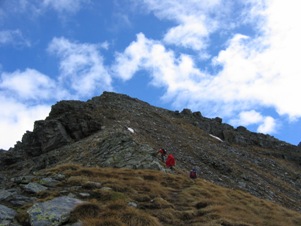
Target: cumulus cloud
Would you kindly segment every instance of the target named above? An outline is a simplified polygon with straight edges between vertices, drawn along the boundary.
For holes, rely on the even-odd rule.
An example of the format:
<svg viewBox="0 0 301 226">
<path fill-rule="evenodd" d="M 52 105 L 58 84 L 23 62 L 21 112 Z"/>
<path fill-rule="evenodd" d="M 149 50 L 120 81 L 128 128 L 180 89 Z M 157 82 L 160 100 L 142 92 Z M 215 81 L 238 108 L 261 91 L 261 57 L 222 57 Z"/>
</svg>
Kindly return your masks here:
<svg viewBox="0 0 301 226">
<path fill-rule="evenodd" d="M 243 125 L 246 126 L 257 124 L 259 124 L 259 126 L 257 130 L 257 132 L 264 133 L 276 133 L 278 128 L 280 127 L 276 120 L 270 116 L 264 116 L 258 112 L 254 110 L 249 110 L 251 111 L 244 111 L 240 112 L 237 118 L 230 120 L 230 123 L 235 126 Z"/>
<path fill-rule="evenodd" d="M 182 24 L 177 26 L 170 29 L 169 29 L 164 38 L 164 41 L 169 44 L 179 45 L 180 44 L 184 47 L 188 48 L 192 48 L 196 50 L 206 49 L 204 48 L 207 46 L 207 42 L 206 37 L 207 37 L 209 32 L 202 22 L 200 24 L 199 18 L 195 18 L 191 17 L 193 18 L 185 18 L 185 22 Z"/>
<path fill-rule="evenodd" d="M 171 93 L 173 90 L 178 91 L 185 88 L 187 84 L 191 89 L 194 84 L 194 81 L 198 80 L 202 77 L 202 73 L 195 67 L 193 60 L 189 55 L 182 54 L 177 58 L 171 50 L 166 49 L 164 45 L 156 41 L 148 39 L 141 33 L 137 35 L 137 40 L 133 42 L 125 49 L 124 53 L 118 53 L 116 57 L 116 63 L 113 67 L 116 76 L 118 76 L 125 80 L 131 79 L 137 71 L 142 69 L 151 72 L 152 80 L 152 84 L 159 87 L 167 87 Z"/>
<path fill-rule="evenodd" d="M 257 132 L 262 133 L 271 133 L 276 132 L 277 125 L 274 118 L 273 118 L 269 116 L 267 116 L 266 118 L 265 116 L 263 123 L 258 127 Z"/>
<path fill-rule="evenodd" d="M 137 71 L 142 70 L 148 71 L 151 77 L 151 84 L 157 87 L 162 87 L 167 90 L 162 100 L 169 101 L 173 101 L 174 104 L 178 106 L 187 106 L 187 101 L 192 93 L 197 93 L 200 89 L 202 83 L 205 87 L 208 81 L 205 74 L 200 71 L 196 66 L 192 57 L 185 54 L 181 54 L 177 57 L 173 51 L 166 49 L 162 43 L 147 38 L 141 33 L 137 35 L 137 40 L 133 42 L 127 47 L 123 53 L 118 53 L 116 57 L 116 63 L 113 67 L 114 75 L 126 80 L 131 79 Z M 203 92 L 199 92 L 200 96 Z"/>
<path fill-rule="evenodd" d="M 10 93 L 10 95 L 15 96 L 23 100 L 36 99 L 34 100 L 43 99 L 49 99 L 53 97 L 56 92 L 56 86 L 55 81 L 43 74 L 33 69 L 26 69 L 25 71 L 21 71 L 17 70 L 17 71 L 11 73 L 3 72 L 1 75 L 0 89 L 6 93 Z"/>
<path fill-rule="evenodd" d="M 60 60 L 60 74 L 58 79 L 60 85 L 63 89 L 70 90 L 71 95 L 78 98 L 89 97 L 93 94 L 98 94 L 104 90 L 112 90 L 111 84 L 112 80 L 110 75 L 107 69 L 104 65 L 103 61 L 103 57 L 99 54 L 99 50 L 100 46 L 92 44 L 79 43 L 73 42 L 65 38 L 61 37 L 62 38 L 54 38 L 49 45 L 48 49 L 49 53 L 56 55 Z"/>
<path fill-rule="evenodd" d="M 21 140 L 22 136 L 27 130 L 31 130 L 33 126 L 33 122 L 36 120 L 43 119 L 48 115 L 50 108 L 50 103 L 56 99 L 57 90 L 55 81 L 51 79 L 47 76 L 33 69 L 28 68 L 23 71 L 18 70 L 11 73 L 7 72 L 2 72 L 0 75 L 0 95 L 1 109 L 3 109 L 0 113 L 0 137 L 5 137 L 5 139 L 1 140 L 1 148 L 7 149 L 11 147 L 17 140 Z"/>
<path fill-rule="evenodd" d="M 246 125 L 246 126 L 257 123 L 263 121 L 263 116 L 258 112 L 254 110 L 250 110 L 252 111 L 244 111 L 239 113 L 238 119 L 232 120 L 232 124 L 237 125 Z"/>
<path fill-rule="evenodd" d="M 1 104 L 1 108 L 6 110 L 0 111 L 0 137 L 6 139 L 1 139 L 1 148 L 8 149 L 19 140 L 20 141 L 24 133 L 28 130 L 32 130 L 34 121 L 40 119 L 44 119 L 48 114 L 50 110 L 50 105 L 33 105 L 35 106 L 28 105 L 21 101 L 15 100 L 17 99 L 10 98 L 1 94 L 0 98 Z"/>
<path fill-rule="evenodd" d="M 190 1 L 178 1 L 168 0 L 164 1 L 156 0 L 144 0 L 143 3 L 147 10 L 154 13 L 158 18 L 162 19 L 166 19 L 175 22 L 177 25 L 168 29 L 164 37 L 164 41 L 168 44 L 179 45 L 186 48 L 191 48 L 195 50 L 202 50 L 207 47 L 208 37 L 211 34 L 218 28 L 217 24 L 213 18 L 223 16 L 222 10 L 217 13 L 215 12 L 222 4 L 225 11 L 228 5 L 219 0 L 209 1 L 211 0 L 198 1 L 194 0 Z"/>
<path fill-rule="evenodd" d="M 265 17 L 261 24 L 261 32 L 260 36 L 253 38 L 236 35 L 225 50 L 220 52 L 215 62 L 219 62 L 223 67 L 223 71 L 218 75 L 222 78 L 223 82 L 228 81 L 225 85 L 236 84 L 236 89 L 231 98 L 232 100 L 235 93 L 240 93 L 236 97 L 246 101 L 251 101 L 264 106 L 274 107 L 280 115 L 287 115 L 291 118 L 301 117 L 301 106 L 296 105 L 300 91 L 299 87 L 301 70 L 298 64 L 298 58 L 296 56 L 301 50 L 300 37 L 301 39 L 301 30 L 297 23 L 299 15 L 293 4 L 288 3 L 284 4 L 278 1 L 268 1 L 265 11 L 261 11 Z"/>
</svg>

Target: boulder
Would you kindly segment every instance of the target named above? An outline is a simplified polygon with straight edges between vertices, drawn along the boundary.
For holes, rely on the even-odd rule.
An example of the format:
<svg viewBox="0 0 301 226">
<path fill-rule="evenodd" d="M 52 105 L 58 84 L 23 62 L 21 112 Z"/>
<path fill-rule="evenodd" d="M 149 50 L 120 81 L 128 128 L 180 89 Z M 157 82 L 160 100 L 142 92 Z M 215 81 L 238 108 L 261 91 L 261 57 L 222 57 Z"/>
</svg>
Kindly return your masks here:
<svg viewBox="0 0 301 226">
<path fill-rule="evenodd" d="M 71 212 L 78 204 L 82 203 L 82 201 L 77 199 L 66 196 L 61 196 L 63 197 L 58 197 L 46 202 L 36 203 L 27 211 L 29 215 L 30 220 L 30 224 L 33 226 L 41 226 L 60 225 L 67 221 L 68 221 Z"/>
<path fill-rule="evenodd" d="M 37 193 L 47 190 L 48 188 L 38 183 L 37 183 L 32 182 L 28 184 L 23 186 L 24 190 L 30 193 Z"/>
</svg>

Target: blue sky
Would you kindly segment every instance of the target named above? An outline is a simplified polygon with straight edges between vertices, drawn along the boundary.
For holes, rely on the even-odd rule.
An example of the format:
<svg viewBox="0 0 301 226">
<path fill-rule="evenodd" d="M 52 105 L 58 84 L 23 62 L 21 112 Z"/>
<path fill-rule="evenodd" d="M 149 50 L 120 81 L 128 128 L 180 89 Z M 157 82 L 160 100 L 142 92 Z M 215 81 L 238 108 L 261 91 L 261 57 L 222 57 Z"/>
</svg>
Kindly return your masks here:
<svg viewBox="0 0 301 226">
<path fill-rule="evenodd" d="M 301 69 L 298 55 L 301 51 L 301 36 L 300 17 L 298 1 L 288 0 L 186 0 L 57 0 L 0 0 L 0 148 L 7 149 L 15 144 L 27 130 L 32 131 L 34 121 L 46 118 L 52 105 L 58 101 L 75 99 L 85 101 L 106 91 L 112 91 L 129 95 L 159 107 L 174 110 L 189 108 L 193 111 L 200 111 L 205 118 L 222 117 L 224 122 L 236 127 L 242 125 L 253 131 L 271 135 L 281 140 L 297 145 L 301 140 L 300 130 L 301 126 L 300 82 Z"/>
</svg>

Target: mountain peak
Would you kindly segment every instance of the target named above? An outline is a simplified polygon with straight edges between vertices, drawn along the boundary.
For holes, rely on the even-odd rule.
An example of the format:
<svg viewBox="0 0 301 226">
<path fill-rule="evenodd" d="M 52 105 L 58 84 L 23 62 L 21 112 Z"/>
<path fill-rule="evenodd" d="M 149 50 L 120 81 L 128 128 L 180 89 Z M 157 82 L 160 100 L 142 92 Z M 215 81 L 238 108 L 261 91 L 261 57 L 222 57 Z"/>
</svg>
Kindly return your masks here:
<svg viewBox="0 0 301 226">
<path fill-rule="evenodd" d="M 32 174 L 38 171 L 59 165 L 72 163 L 90 167 L 108 167 L 138 169 L 150 169 L 166 172 L 165 166 L 155 154 L 160 148 L 164 148 L 175 156 L 177 173 L 187 173 L 193 166 L 197 170 L 199 177 L 225 187 L 243 190 L 255 196 L 269 200 L 291 209 L 301 211 L 301 194 L 300 196 L 301 180 L 300 175 L 301 153 L 297 146 L 291 145 L 268 135 L 254 133 L 241 126 L 236 128 L 222 122 L 221 118 L 207 118 L 202 116 L 201 112 L 193 112 L 187 108 L 181 111 L 172 111 L 154 106 L 135 98 L 126 95 L 109 92 L 104 93 L 85 102 L 81 101 L 61 101 L 53 105 L 48 117 L 44 120 L 36 121 L 32 132 L 27 131 L 20 142 L 8 151 L 0 151 L 0 168 L 3 181 L 9 181 L 10 177 Z"/>
</svg>

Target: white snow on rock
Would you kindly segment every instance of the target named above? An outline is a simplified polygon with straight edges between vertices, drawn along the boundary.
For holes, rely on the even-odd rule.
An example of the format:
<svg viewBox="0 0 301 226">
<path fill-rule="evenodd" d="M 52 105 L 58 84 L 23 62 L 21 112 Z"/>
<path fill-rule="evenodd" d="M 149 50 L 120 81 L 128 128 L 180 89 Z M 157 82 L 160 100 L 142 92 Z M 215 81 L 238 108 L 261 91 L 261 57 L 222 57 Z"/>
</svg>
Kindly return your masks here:
<svg viewBox="0 0 301 226">
<path fill-rule="evenodd" d="M 126 128 L 132 133 L 134 133 L 134 130 L 131 128 Z"/>
<path fill-rule="evenodd" d="M 211 134 L 209 134 L 210 136 L 222 142 L 224 141 L 220 139 L 220 138 L 215 136 Z"/>
</svg>

